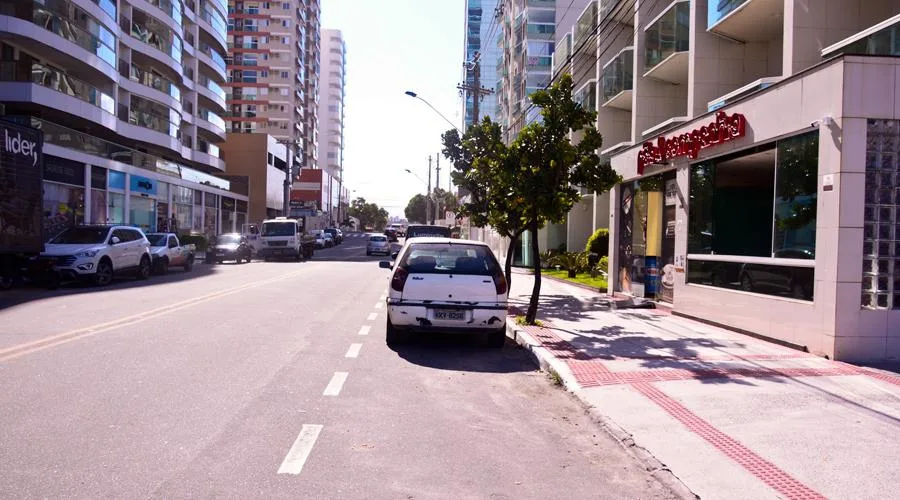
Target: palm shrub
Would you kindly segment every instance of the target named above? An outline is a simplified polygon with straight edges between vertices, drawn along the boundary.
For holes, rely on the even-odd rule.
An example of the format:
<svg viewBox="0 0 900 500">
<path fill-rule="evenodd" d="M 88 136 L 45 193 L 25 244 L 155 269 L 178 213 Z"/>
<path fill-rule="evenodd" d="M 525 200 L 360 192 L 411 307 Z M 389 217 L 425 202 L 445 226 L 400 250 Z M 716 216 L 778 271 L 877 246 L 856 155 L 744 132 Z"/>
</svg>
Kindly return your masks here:
<svg viewBox="0 0 900 500">
<path fill-rule="evenodd" d="M 588 266 L 587 252 L 565 252 L 556 255 L 552 258 L 554 266 L 558 266 L 566 270 L 569 278 L 575 278 L 579 272 L 584 272 Z"/>
</svg>

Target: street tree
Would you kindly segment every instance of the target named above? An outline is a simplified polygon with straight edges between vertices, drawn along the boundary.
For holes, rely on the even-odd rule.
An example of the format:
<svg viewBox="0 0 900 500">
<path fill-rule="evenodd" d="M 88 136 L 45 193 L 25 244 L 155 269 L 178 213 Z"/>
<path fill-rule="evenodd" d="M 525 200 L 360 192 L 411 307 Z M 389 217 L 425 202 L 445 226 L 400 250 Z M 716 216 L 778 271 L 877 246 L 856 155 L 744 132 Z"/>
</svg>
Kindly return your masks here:
<svg viewBox="0 0 900 500">
<path fill-rule="evenodd" d="M 549 222 L 556 223 L 564 221 L 568 213 L 581 198 L 579 185 L 597 193 L 606 192 L 622 179 L 607 162 L 602 162 L 596 153 L 602 145 L 602 139 L 595 127 L 596 113 L 583 107 L 572 99 L 573 82 L 570 75 L 566 74 L 548 88 L 534 92 L 530 97 L 535 106 L 540 108 L 541 119 L 525 126 L 510 147 L 509 157 L 517 162 L 512 190 L 516 199 L 521 200 L 522 219 L 530 234 L 531 253 L 534 259 L 534 284 L 526 318 L 528 324 L 535 324 L 539 302 L 541 283 L 541 264 L 538 231 Z M 570 139 L 573 133 L 581 138 L 574 142 Z"/>
<path fill-rule="evenodd" d="M 411 222 L 415 222 L 426 223 L 435 217 L 435 205 L 430 206 L 431 213 L 426 214 L 426 197 L 422 194 L 415 194 L 409 201 L 404 211 L 406 218 Z M 455 212 L 458 208 L 458 203 L 455 195 L 447 191 L 440 188 L 435 188 L 432 194 L 431 200 L 436 203 L 439 211 L 437 218 L 443 218 L 445 211 Z"/>
<path fill-rule="evenodd" d="M 504 268 L 507 283 L 511 285 L 511 270 L 515 247 L 525 229 L 523 207 L 525 202 L 515 189 L 517 170 L 520 163 L 503 141 L 500 125 L 485 117 L 482 122 L 470 126 L 462 137 L 455 128 L 442 134 L 443 153 L 453 164 L 451 177 L 460 190 L 469 193 L 457 209 L 457 215 L 469 218 L 470 224 L 476 227 L 492 227 L 496 232 L 510 241 Z"/>
<path fill-rule="evenodd" d="M 415 194 L 409 201 L 404 211 L 404 213 L 408 221 L 413 222 L 423 223 L 427 221 L 426 216 L 426 197 L 422 194 Z"/>
<path fill-rule="evenodd" d="M 348 211 L 350 216 L 358 218 L 362 227 L 372 226 L 375 230 L 379 230 L 383 229 L 387 222 L 389 213 L 384 208 L 379 207 L 377 204 L 367 202 L 364 198 L 360 197 L 352 201 Z"/>
</svg>

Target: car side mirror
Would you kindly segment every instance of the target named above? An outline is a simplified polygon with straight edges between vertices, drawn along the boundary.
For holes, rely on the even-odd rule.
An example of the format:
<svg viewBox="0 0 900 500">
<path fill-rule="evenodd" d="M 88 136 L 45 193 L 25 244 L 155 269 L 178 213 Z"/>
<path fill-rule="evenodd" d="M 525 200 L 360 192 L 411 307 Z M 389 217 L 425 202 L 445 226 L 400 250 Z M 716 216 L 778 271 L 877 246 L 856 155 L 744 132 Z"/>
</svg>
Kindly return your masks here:
<svg viewBox="0 0 900 500">
<path fill-rule="evenodd" d="M 379 267 L 383 269 L 392 269 L 393 266 L 392 265 L 390 261 L 380 261 L 379 263 Z"/>
<path fill-rule="evenodd" d="M 391 258 L 392 260 L 396 260 L 398 256 L 399 252 L 394 252 L 392 253 L 391 254 Z"/>
<path fill-rule="evenodd" d="M 121 241 L 119 237 L 115 236 L 113 236 L 110 241 L 110 244 L 115 245 L 119 243 Z"/>
</svg>

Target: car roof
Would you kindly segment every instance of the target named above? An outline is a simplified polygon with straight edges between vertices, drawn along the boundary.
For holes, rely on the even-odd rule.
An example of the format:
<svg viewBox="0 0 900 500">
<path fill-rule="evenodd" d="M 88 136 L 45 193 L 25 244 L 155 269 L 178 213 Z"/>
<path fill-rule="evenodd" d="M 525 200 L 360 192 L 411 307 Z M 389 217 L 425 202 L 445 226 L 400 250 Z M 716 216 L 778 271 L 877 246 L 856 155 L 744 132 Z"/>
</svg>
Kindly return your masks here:
<svg viewBox="0 0 900 500">
<path fill-rule="evenodd" d="M 486 243 L 477 240 L 459 239 L 444 237 L 432 237 L 417 237 L 408 239 L 406 245 L 417 244 L 431 244 L 440 243 L 458 245 L 472 245 L 488 247 Z"/>
</svg>

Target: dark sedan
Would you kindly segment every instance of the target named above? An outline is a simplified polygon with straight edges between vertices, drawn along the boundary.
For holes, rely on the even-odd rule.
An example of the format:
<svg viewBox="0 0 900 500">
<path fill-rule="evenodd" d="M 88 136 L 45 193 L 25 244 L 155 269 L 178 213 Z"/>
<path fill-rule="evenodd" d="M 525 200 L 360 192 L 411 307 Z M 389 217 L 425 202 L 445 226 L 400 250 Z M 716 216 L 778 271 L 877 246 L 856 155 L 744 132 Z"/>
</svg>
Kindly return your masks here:
<svg viewBox="0 0 900 500">
<path fill-rule="evenodd" d="M 336 228 L 326 228 L 324 231 L 332 236 L 335 245 L 341 244 L 343 240 L 343 236 L 341 231 Z"/>
<path fill-rule="evenodd" d="M 247 239 L 238 233 L 226 233 L 218 236 L 215 241 L 211 243 L 207 250 L 206 259 L 206 263 L 221 263 L 228 260 L 232 260 L 238 263 L 251 261 L 252 253 L 251 247 Z"/>
</svg>

